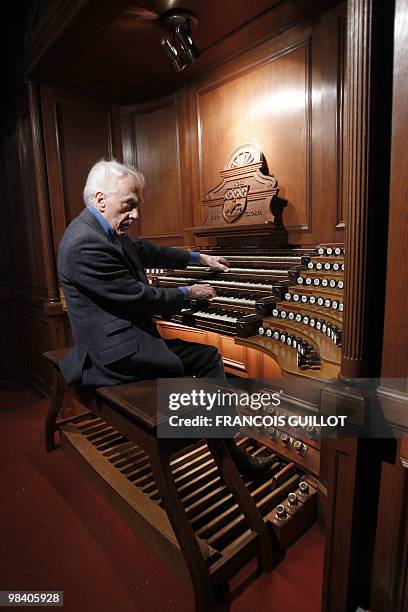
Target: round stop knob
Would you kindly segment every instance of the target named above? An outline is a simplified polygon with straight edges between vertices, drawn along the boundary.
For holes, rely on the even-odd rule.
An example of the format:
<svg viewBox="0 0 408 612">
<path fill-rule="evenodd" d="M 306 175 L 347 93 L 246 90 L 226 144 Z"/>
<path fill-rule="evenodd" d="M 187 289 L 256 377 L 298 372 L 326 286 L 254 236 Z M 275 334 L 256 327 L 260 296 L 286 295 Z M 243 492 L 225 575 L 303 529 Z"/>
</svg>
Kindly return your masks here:
<svg viewBox="0 0 408 612">
<path fill-rule="evenodd" d="M 302 480 L 299 484 L 299 489 L 302 494 L 308 494 L 309 492 L 309 486 L 307 482 L 303 481 Z"/>
<path fill-rule="evenodd" d="M 290 442 L 290 438 L 288 434 L 282 434 L 281 437 L 281 441 L 284 445 L 288 445 Z"/>
<path fill-rule="evenodd" d="M 302 455 L 304 455 L 306 451 L 306 445 L 302 442 L 298 440 L 294 443 L 294 447 L 297 452 Z"/>
<path fill-rule="evenodd" d="M 298 500 L 296 494 L 294 493 L 289 493 L 288 497 L 288 501 L 289 505 L 294 506 L 298 504 Z"/>
<path fill-rule="evenodd" d="M 276 507 L 276 514 L 278 518 L 285 518 L 287 514 L 285 507 L 281 504 Z"/>
</svg>

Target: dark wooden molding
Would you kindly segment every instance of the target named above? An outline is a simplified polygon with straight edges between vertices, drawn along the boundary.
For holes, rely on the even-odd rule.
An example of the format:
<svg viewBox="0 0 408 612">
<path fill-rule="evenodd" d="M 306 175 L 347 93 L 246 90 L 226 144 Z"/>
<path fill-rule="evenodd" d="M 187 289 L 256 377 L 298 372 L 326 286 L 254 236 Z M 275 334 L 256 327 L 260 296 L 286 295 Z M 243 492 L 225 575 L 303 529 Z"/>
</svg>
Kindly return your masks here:
<svg viewBox="0 0 408 612">
<path fill-rule="evenodd" d="M 392 45 L 393 23 L 385 7 L 374 0 L 350 0 L 348 4 L 347 27 L 347 64 L 346 81 L 347 103 L 346 143 L 344 155 L 344 166 L 346 173 L 346 181 L 343 195 L 347 212 L 347 222 L 345 244 L 345 315 L 341 375 L 347 378 L 372 377 L 380 375 L 384 305 L 388 218 L 388 193 L 390 142 L 389 126 L 391 114 L 392 58 Z"/>
<path fill-rule="evenodd" d="M 46 169 L 45 154 L 42 125 L 40 99 L 38 86 L 31 82 L 28 82 L 28 92 L 29 108 L 33 145 L 35 173 L 35 182 L 37 190 L 37 197 L 42 239 L 41 243 L 45 268 L 48 296 L 49 302 L 55 302 L 59 301 L 59 295 L 55 256 L 53 245 L 53 240 L 51 216 Z"/>
</svg>

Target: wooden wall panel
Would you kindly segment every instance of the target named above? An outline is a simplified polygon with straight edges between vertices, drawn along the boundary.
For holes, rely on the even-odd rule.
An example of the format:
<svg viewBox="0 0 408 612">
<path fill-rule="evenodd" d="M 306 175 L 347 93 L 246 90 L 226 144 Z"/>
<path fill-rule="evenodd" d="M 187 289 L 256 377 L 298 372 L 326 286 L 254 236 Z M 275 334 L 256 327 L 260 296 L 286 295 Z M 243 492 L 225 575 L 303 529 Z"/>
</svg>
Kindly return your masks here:
<svg viewBox="0 0 408 612">
<path fill-rule="evenodd" d="M 6 181 L 6 177 L 3 175 L 0 179 L 0 279 L 6 278 L 10 279 L 14 271 L 13 258 L 13 247 L 11 239 L 10 241 L 11 229 L 11 221 L 8 204 L 8 196 L 7 198 L 8 185 Z M 3 168 L 6 166 L 4 155 L 5 151 L 2 149 L 0 152 L 0 158 Z M 18 184 L 21 191 L 21 180 Z M 16 173 L 12 176 L 16 179 Z M 7 145 L 7 140 L 3 143 Z M 10 141 L 8 143 L 10 146 Z"/>
<path fill-rule="evenodd" d="M 408 68 L 408 0 L 395 0 L 393 94 L 391 148 L 391 163 L 388 240 L 388 253 L 382 255 L 387 262 L 387 276 L 382 360 L 382 385 L 386 390 L 393 413 L 398 414 L 405 429 L 407 424 L 408 360 L 408 302 L 406 298 L 408 283 L 408 259 L 406 255 L 406 246 L 408 239 L 408 184 L 407 180 L 408 154 L 407 146 L 408 132 L 408 85 L 406 76 Z M 371 608 L 379 612 L 385 612 L 389 610 L 408 611 L 408 527 L 407 514 L 408 492 L 408 471 L 402 468 L 398 457 L 396 465 L 384 466 L 377 533 Z M 388 406 L 381 400 L 382 405 L 385 411 Z M 399 443 L 406 444 L 406 436 Z M 393 394 L 396 390 L 402 393 Z"/>
<path fill-rule="evenodd" d="M 41 233 L 39 213 L 36 203 L 35 195 L 32 141 L 29 115 L 25 112 L 19 121 L 16 128 L 9 132 L 6 138 L 5 146 L 7 179 L 7 194 L 12 227 L 12 242 L 16 265 L 16 282 L 27 287 L 45 290 L 46 286 L 42 251 L 40 247 L 41 241 Z"/>
<path fill-rule="evenodd" d="M 0 331 L 0 381 L 24 378 L 26 374 L 24 366 L 24 355 L 19 344 L 18 325 L 18 313 L 14 303 L 15 285 L 15 276 L 13 252 L 13 242 L 10 238 L 11 234 L 11 220 L 9 210 L 7 193 L 10 186 L 4 175 L 0 179 Z M 0 158 L 4 169 L 6 166 L 6 152 L 17 152 L 11 145 L 16 136 L 15 128 L 8 135 L 0 152 Z M 16 172 L 10 178 L 19 179 L 19 172 Z M 21 188 L 21 181 L 17 180 L 17 186 Z M 18 160 L 14 158 L 17 164 L 17 171 L 19 170 Z"/>
<path fill-rule="evenodd" d="M 13 227 L 12 220 L 12 210 L 13 206 L 16 202 L 23 203 L 23 193 L 20 162 L 18 143 L 18 130 L 16 125 L 9 131 L 4 140 L 4 151 L 6 175 L 5 194 L 5 202 L 7 201 L 4 211 L 4 215 L 7 216 L 7 225 L 10 231 Z M 25 224 L 22 224 L 21 232 L 13 234 L 13 241 L 10 234 L 8 240 L 3 243 L 4 249 L 11 252 L 15 256 L 15 263 L 17 267 L 16 274 L 21 278 L 30 276 L 25 271 L 27 264 L 26 257 L 23 256 L 24 251 L 27 247 L 24 240 Z M 2 232 L 6 228 L 6 224 L 2 225 Z"/>
<path fill-rule="evenodd" d="M 145 178 L 144 199 L 141 209 L 138 231 L 142 238 L 157 240 L 165 244 L 183 244 L 183 229 L 189 224 L 188 181 L 184 170 L 185 160 L 183 156 L 185 134 L 184 111 L 184 95 L 180 94 L 146 104 L 123 108 L 123 124 L 125 128 L 124 143 L 124 158 L 128 163 L 133 164 L 142 172 Z M 183 204 L 186 204 L 186 215 L 183 214 Z"/>
<path fill-rule="evenodd" d="M 24 339 L 25 352 L 29 377 L 34 384 L 44 391 L 50 393 L 52 386 L 53 377 L 51 368 L 43 356 L 43 353 L 53 348 L 60 348 L 65 346 L 65 335 L 63 323 L 63 317 L 49 317 L 44 314 L 43 309 L 34 307 L 24 304 L 21 308 L 21 319 L 22 335 Z"/>
<path fill-rule="evenodd" d="M 119 118 L 114 107 L 104 101 L 43 86 L 41 92 L 49 188 L 55 249 L 57 249 L 66 227 L 84 208 L 82 193 L 87 175 L 93 164 L 102 158 L 121 157 L 121 147 L 119 129 Z"/>
<path fill-rule="evenodd" d="M 245 52 L 189 84 L 177 96 L 122 108 L 124 159 L 139 166 L 146 176 L 145 204 L 142 210 L 139 232 L 144 237 L 168 244 L 191 244 L 191 233 L 187 228 L 201 226 L 206 215 L 202 202 L 207 191 L 220 182 L 220 172 L 232 151 L 245 142 L 256 144 L 265 154 L 271 172 L 279 182 L 280 196 L 288 200 L 288 206 L 283 215 L 291 243 L 316 244 L 324 241 L 343 241 L 344 215 L 342 208 L 342 165 L 344 110 L 343 96 L 344 78 L 344 30 L 345 8 L 343 3 Z"/>
<path fill-rule="evenodd" d="M 373 582 L 370 607 L 377 612 L 387 612 L 391 610 L 407 610 L 403 603 L 408 591 L 408 547 L 407 543 L 408 535 L 408 528 L 406 510 L 408 499 L 408 472 L 397 461 L 397 465 L 384 464 L 383 468 L 376 543 L 373 572 Z"/>
<path fill-rule="evenodd" d="M 310 100 L 310 28 L 300 28 L 296 35 L 285 36 L 285 45 L 282 38 L 260 48 L 246 59 L 244 68 L 237 64 L 235 71 L 224 69 L 221 74 L 215 73 L 209 78 L 193 87 L 194 121 L 197 127 L 197 188 L 201 197 L 220 182 L 219 171 L 223 168 L 232 151 L 238 146 L 247 142 L 257 145 L 264 153 L 269 165 L 270 172 L 277 177 L 280 187 L 280 196 L 288 200 L 288 207 L 285 212 L 286 227 L 308 229 L 310 224 L 310 117 L 311 113 Z M 194 224 L 199 225 L 203 222 L 203 211 L 199 208 L 195 212 Z"/>
<path fill-rule="evenodd" d="M 389 234 L 387 266 L 387 279 L 382 374 L 383 378 L 397 378 L 406 379 L 408 375 L 408 327 L 406 323 L 408 318 L 408 301 L 404 298 L 408 284 L 408 259 L 406 255 L 406 245 L 408 241 L 408 177 L 407 173 L 408 161 L 407 143 L 408 139 L 408 82 L 406 76 L 408 68 L 407 48 L 408 44 L 408 13 L 406 0 L 397 0 L 396 4 L 394 64 L 394 79 L 391 168 Z M 406 380 L 403 390 L 408 391 L 408 385 Z"/>
<path fill-rule="evenodd" d="M 155 108 L 151 112 L 135 113 L 133 119 L 137 165 L 145 175 L 146 183 L 145 195 L 146 213 L 142 211 L 141 218 L 141 235 L 146 236 L 151 236 L 163 233 L 176 234 L 180 231 L 181 215 L 180 205 L 181 201 L 180 168 L 180 163 L 178 141 L 178 126 L 176 105 L 174 98 L 169 105 Z M 160 176 L 157 176 L 157 169 L 160 169 Z M 151 208 L 151 213 L 147 212 Z"/>
<path fill-rule="evenodd" d="M 311 22 L 305 23 L 262 44 L 210 73 L 190 86 L 191 126 L 191 147 L 194 219 L 194 225 L 201 225 L 205 216 L 201 201 L 207 191 L 219 182 L 219 173 L 233 149 L 244 142 L 254 143 L 264 152 L 271 173 L 278 179 L 280 196 L 288 200 L 288 206 L 284 213 L 284 222 L 289 231 L 289 238 L 292 243 L 315 244 L 321 242 L 343 240 L 344 214 L 341 208 L 342 194 L 342 182 L 344 55 L 344 27 L 345 5 L 340 5 Z"/>
<path fill-rule="evenodd" d="M 322 16 L 319 32 L 320 37 L 317 61 L 321 75 L 321 110 L 319 120 L 319 137 L 321 141 L 321 197 L 317 212 L 314 218 L 314 225 L 318 227 L 318 242 L 343 242 L 346 212 L 343 208 L 343 192 L 344 174 L 343 151 L 345 120 L 345 97 L 344 93 L 345 83 L 345 49 L 346 23 L 345 6 L 342 5 Z"/>
</svg>

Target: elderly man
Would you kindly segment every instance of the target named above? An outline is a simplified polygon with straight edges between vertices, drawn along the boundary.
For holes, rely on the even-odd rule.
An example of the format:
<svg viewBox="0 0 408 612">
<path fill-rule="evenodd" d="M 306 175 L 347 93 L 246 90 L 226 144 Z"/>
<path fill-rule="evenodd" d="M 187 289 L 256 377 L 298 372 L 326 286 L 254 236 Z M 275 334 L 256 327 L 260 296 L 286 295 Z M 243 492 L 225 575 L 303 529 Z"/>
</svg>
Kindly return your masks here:
<svg viewBox="0 0 408 612">
<path fill-rule="evenodd" d="M 139 207 L 143 197 L 144 178 L 137 170 L 112 161 L 97 162 L 89 173 L 84 190 L 85 209 L 67 228 L 59 249 L 58 266 L 66 300 L 75 346 L 59 366 L 67 384 L 78 383 L 84 386 L 113 385 L 137 380 L 184 375 L 225 378 L 222 358 L 215 347 L 180 340 L 166 340 L 160 337 L 153 319 L 154 315 L 169 315 L 179 312 L 187 299 L 194 298 L 211 298 L 217 294 L 209 284 L 198 284 L 187 287 L 171 288 L 157 288 L 148 284 L 144 268 L 183 268 L 194 262 L 219 270 L 226 270 L 228 263 L 224 258 L 158 246 L 144 240 L 132 241 L 127 235 L 128 228 L 138 217 Z M 239 451 L 232 441 L 228 443 L 234 459 L 244 473 L 248 468 L 254 472 L 269 466 L 269 461 L 254 459 Z"/>
</svg>

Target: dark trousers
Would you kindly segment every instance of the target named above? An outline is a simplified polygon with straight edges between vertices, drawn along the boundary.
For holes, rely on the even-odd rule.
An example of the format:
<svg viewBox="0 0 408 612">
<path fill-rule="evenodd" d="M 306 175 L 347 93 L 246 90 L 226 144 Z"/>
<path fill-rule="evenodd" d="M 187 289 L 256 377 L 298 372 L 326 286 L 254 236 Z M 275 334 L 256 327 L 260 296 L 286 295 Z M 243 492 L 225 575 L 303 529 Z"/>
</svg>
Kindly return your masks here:
<svg viewBox="0 0 408 612">
<path fill-rule="evenodd" d="M 180 339 L 170 339 L 165 341 L 169 349 L 179 357 L 184 367 L 185 375 L 190 376 L 195 376 L 201 378 L 216 378 L 226 380 L 222 357 L 217 349 L 213 346 L 191 342 Z"/>
<path fill-rule="evenodd" d="M 195 376 L 199 378 L 213 378 L 221 382 L 221 386 L 227 381 L 222 358 L 218 350 L 213 346 L 190 342 L 179 339 L 166 340 L 167 346 L 179 357 L 183 364 L 186 376 Z M 230 452 L 233 456 L 238 452 L 232 439 L 228 439 L 228 435 L 232 437 L 239 432 L 238 426 L 236 429 L 229 428 L 225 441 Z M 230 415 L 234 417 L 237 414 L 234 406 L 227 406 L 222 408 L 222 412 Z M 214 392 L 214 386 L 209 389 Z M 239 461 L 243 457 L 239 454 Z"/>
</svg>

